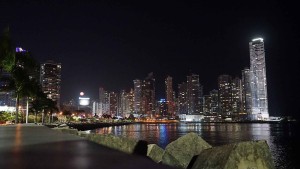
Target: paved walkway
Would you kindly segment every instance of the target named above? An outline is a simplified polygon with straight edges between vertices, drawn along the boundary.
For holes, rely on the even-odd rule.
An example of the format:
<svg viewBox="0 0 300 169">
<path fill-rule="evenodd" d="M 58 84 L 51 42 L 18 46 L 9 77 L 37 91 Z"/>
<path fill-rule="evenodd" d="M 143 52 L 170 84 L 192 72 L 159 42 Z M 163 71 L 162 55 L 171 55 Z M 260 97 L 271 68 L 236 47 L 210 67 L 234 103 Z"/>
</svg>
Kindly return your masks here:
<svg viewBox="0 0 300 169">
<path fill-rule="evenodd" d="M 44 126 L 31 124 L 17 124 L 19 125 L 0 126 L 0 169 L 11 169 L 28 168 L 32 169 L 39 168 L 47 168 L 56 169 L 60 168 L 69 169 L 83 169 L 87 168 L 92 169 L 171 169 L 171 167 L 155 163 L 149 159 L 139 156 L 126 154 L 100 145 L 89 141 L 83 138 L 74 135 L 61 133 Z"/>
</svg>

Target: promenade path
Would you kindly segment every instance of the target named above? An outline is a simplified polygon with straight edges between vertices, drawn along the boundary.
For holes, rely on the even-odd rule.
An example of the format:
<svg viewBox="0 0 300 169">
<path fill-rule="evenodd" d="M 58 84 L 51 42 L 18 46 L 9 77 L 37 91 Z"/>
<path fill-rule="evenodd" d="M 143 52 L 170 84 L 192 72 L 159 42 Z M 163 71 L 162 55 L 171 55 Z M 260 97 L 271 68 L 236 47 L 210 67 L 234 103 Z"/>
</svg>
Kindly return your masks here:
<svg viewBox="0 0 300 169">
<path fill-rule="evenodd" d="M 147 158 L 141 156 L 128 154 L 115 150 L 111 149 L 87 140 L 78 136 L 73 135 L 60 132 L 41 125 L 29 124 L 18 124 L 16 125 L 0 126 L 0 169 L 16 169 L 25 168 L 32 169 L 39 168 L 48 169 L 46 168 L 57 169 L 61 168 L 68 169 L 147 169 L 172 169 L 171 167 L 156 163 Z"/>
</svg>

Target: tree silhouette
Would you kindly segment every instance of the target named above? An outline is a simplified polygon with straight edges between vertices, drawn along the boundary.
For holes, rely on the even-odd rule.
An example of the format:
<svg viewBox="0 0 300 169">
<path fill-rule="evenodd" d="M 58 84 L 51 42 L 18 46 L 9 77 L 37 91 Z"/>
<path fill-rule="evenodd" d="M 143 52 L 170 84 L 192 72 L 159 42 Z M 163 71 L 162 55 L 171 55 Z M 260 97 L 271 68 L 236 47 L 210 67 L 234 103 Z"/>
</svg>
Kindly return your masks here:
<svg viewBox="0 0 300 169">
<path fill-rule="evenodd" d="M 12 72 L 11 71 L 15 63 L 15 51 L 12 44 L 9 32 L 9 27 L 6 27 L 4 30 L 2 35 L 0 39 L 0 65 L 1 69 L 3 69 L 8 72 Z"/>
<path fill-rule="evenodd" d="M 32 106 L 33 106 L 32 110 L 36 110 L 37 113 L 41 107 L 45 111 L 50 111 L 51 113 L 57 109 L 55 102 L 49 99 L 44 95 L 38 82 L 37 75 L 38 65 L 36 61 L 31 56 L 29 52 L 18 52 L 16 53 L 9 35 L 9 30 L 10 29 L 6 28 L 3 33 L 0 39 L 0 68 L 11 74 L 5 79 L 10 84 L 1 89 L 2 90 L 10 91 L 14 91 L 15 96 L 16 100 L 16 111 L 15 122 L 18 123 L 18 119 L 20 100 L 22 98 L 30 98 L 34 101 Z"/>
</svg>

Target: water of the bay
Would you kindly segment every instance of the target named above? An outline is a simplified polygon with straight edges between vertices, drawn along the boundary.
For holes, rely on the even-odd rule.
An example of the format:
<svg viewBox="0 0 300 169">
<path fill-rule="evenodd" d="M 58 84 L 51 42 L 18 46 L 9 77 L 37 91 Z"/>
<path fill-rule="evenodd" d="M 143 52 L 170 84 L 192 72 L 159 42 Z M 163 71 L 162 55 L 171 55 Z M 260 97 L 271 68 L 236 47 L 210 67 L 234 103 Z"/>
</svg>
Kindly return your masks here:
<svg viewBox="0 0 300 169">
<path fill-rule="evenodd" d="M 134 124 L 121 126 L 117 126 L 98 129 L 91 131 L 100 134 L 112 134 L 125 137 L 134 138 L 140 140 L 145 140 L 150 144 L 154 143 L 164 148 L 171 142 L 184 135 L 190 132 L 195 132 L 206 141 L 213 146 L 218 146 L 230 143 L 254 140 L 266 140 L 269 146 L 277 169 L 295 169 L 299 167 L 295 164 L 298 164 L 297 158 L 300 151 L 298 144 L 300 144 L 300 139 L 297 135 L 298 125 L 297 123 L 234 123 L 185 123 L 181 122 L 179 123 L 167 123 L 161 124 L 157 123 L 149 124 Z"/>
</svg>

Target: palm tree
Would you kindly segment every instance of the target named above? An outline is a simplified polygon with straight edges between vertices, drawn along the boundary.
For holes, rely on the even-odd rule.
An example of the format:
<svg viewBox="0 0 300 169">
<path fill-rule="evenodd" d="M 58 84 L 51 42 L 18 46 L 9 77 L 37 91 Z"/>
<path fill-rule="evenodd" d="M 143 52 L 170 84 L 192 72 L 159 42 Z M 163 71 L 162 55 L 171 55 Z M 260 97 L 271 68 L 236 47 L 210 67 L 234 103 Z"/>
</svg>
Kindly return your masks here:
<svg viewBox="0 0 300 169">
<path fill-rule="evenodd" d="M 31 57 L 29 52 L 24 52 L 26 53 L 16 53 L 15 65 L 13 66 L 12 71 L 12 77 L 14 78 L 15 84 L 16 105 L 16 114 L 18 114 L 19 102 L 20 104 L 19 99 L 23 98 L 27 98 L 27 102 L 29 97 L 33 97 L 36 93 L 36 88 L 39 88 L 36 81 L 35 76 L 37 65 L 36 61 Z"/>
<path fill-rule="evenodd" d="M 18 119 L 20 100 L 22 98 L 29 98 L 29 97 L 33 100 L 32 105 L 32 110 L 35 110 L 35 114 L 42 111 L 47 111 L 51 112 L 57 111 L 56 103 L 50 99 L 48 99 L 46 95 L 42 92 L 41 87 L 36 78 L 37 76 L 38 65 L 36 61 L 32 58 L 29 52 L 16 53 L 11 41 L 9 34 L 9 30 L 7 27 L 4 32 L 0 39 L 0 69 L 10 73 L 11 76 L 6 79 L 9 85 L 2 89 L 5 90 L 14 91 L 16 100 L 16 111 L 15 122 L 18 123 Z"/>
<path fill-rule="evenodd" d="M 20 102 L 20 98 L 33 96 L 32 95 L 35 93 L 31 91 L 34 79 L 33 76 L 36 69 L 37 65 L 35 61 L 30 55 L 28 52 L 22 53 L 15 53 L 15 51 L 12 45 L 9 34 L 9 29 L 5 29 L 5 30 L 0 40 L 0 67 L 5 71 L 11 74 L 11 76 L 7 80 L 9 81 L 9 85 L 4 89 L 2 90 L 7 90 L 14 91 L 16 100 L 16 111 L 15 122 L 18 123 L 19 106 Z"/>
</svg>

